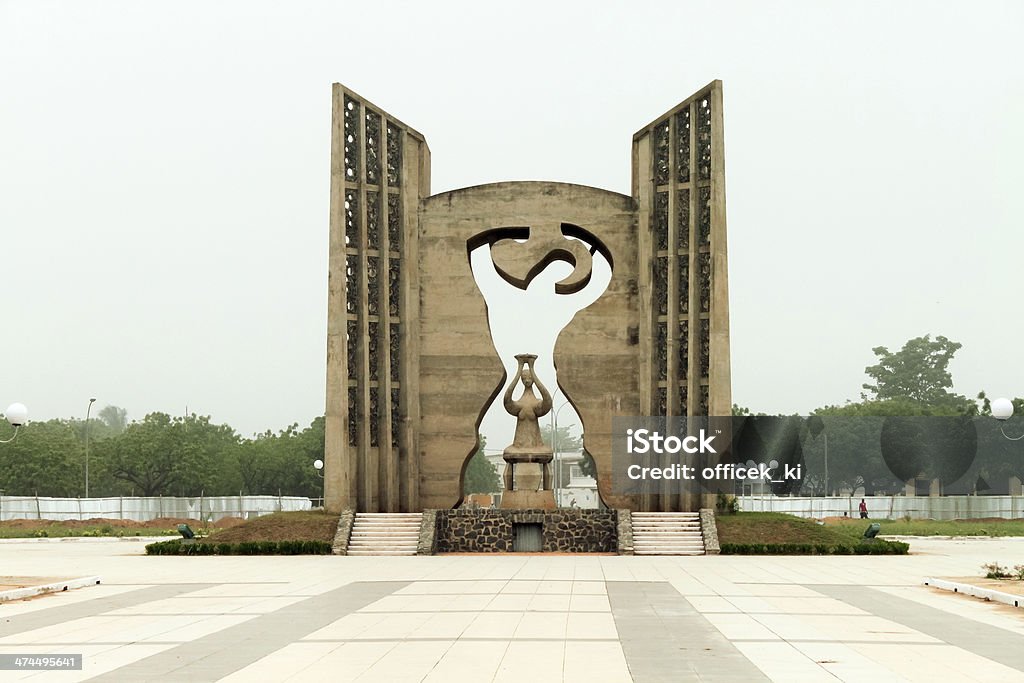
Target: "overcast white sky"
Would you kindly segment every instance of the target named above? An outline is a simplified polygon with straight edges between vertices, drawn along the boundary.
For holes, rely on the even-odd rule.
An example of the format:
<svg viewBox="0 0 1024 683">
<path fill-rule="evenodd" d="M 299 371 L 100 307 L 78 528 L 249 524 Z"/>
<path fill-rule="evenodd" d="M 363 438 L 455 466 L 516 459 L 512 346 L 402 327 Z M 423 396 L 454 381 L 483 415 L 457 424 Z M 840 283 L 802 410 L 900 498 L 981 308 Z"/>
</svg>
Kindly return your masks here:
<svg viewBox="0 0 1024 683">
<path fill-rule="evenodd" d="M 792 412 L 857 398 L 876 344 L 896 348 L 913 335 L 942 334 L 965 344 L 952 367 L 957 392 L 1024 396 L 1020 311 L 1024 161 L 1024 4 L 1018 2 L 582 3 L 542 2 L 490 3 L 278 2 L 60 2 L 0 0 L 0 404 L 26 402 L 34 419 L 83 416 L 89 398 L 124 407 L 136 420 L 151 411 L 206 413 L 246 434 L 310 422 L 324 407 L 331 82 L 343 82 L 425 134 L 432 151 L 433 192 L 501 180 L 557 180 L 629 192 L 631 133 L 712 79 L 724 80 L 734 400 L 755 410 Z"/>
</svg>

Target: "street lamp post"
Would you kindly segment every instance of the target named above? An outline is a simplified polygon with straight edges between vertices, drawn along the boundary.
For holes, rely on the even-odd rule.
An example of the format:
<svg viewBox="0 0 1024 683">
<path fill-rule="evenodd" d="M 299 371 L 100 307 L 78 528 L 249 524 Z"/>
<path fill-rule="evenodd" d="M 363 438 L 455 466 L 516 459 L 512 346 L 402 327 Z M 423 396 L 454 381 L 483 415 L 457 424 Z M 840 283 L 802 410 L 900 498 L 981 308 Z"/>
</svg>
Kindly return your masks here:
<svg viewBox="0 0 1024 683">
<path fill-rule="evenodd" d="M 313 464 L 318 476 L 324 481 L 324 462 L 320 459 L 316 459 Z M 324 483 L 322 483 L 322 487 L 321 508 L 324 504 L 325 491 L 323 491 Z"/>
<path fill-rule="evenodd" d="M 11 443 L 16 439 L 20 427 L 26 423 L 27 419 L 27 409 L 22 403 L 13 403 L 4 412 L 3 416 L 14 428 L 14 433 L 10 439 L 0 440 L 0 444 Z"/>
<path fill-rule="evenodd" d="M 565 407 L 571 403 L 568 399 L 552 412 L 552 437 L 553 457 L 555 470 L 554 485 L 556 497 L 556 506 L 561 507 L 561 496 L 560 492 L 561 476 L 558 445 L 558 413 Z"/>
<path fill-rule="evenodd" d="M 1003 398 L 998 398 L 991 402 L 991 407 L 992 417 L 1002 422 L 1004 422 L 1013 416 L 1014 410 L 1013 403 L 1009 399 Z M 1024 438 L 1024 434 L 1017 437 L 1012 437 L 1006 434 L 1001 423 L 1000 430 L 1004 437 L 1012 441 L 1018 441 Z"/>
<path fill-rule="evenodd" d="M 91 408 L 93 404 L 97 399 L 95 398 L 90 398 L 88 406 L 85 427 L 85 498 L 89 498 L 89 435 Z"/>
</svg>

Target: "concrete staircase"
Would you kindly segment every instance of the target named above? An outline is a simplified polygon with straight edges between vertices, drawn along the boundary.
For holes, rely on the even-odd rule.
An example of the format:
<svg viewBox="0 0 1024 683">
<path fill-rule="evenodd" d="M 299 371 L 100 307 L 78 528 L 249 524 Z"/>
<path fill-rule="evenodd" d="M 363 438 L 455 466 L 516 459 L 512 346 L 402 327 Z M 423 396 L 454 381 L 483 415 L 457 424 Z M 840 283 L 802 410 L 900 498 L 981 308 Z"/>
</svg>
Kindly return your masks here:
<svg viewBox="0 0 1024 683">
<path fill-rule="evenodd" d="M 416 555 L 422 519 L 422 513 L 356 513 L 347 549 L 348 556 L 389 555 Z"/>
<path fill-rule="evenodd" d="M 634 555 L 705 555 L 704 541 L 701 528 L 700 513 L 694 512 L 631 512 Z"/>
</svg>

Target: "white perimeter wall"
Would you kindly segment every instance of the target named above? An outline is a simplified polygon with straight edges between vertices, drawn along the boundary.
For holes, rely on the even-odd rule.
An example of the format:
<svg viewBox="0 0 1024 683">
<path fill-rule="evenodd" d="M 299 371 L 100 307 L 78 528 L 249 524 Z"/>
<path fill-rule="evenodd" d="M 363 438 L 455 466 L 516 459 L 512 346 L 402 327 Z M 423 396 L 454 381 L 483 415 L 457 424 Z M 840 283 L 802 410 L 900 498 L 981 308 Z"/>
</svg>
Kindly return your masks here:
<svg viewBox="0 0 1024 683">
<path fill-rule="evenodd" d="M 1002 518 L 1024 518 L 1024 496 L 864 496 L 870 518 L 895 519 L 907 516 L 917 519 L 949 520 L 953 519 Z M 848 517 L 858 518 L 860 497 L 792 497 L 760 496 L 737 496 L 742 511 L 755 511 L 778 512 L 813 518 L 842 517 L 845 512 Z"/>
<path fill-rule="evenodd" d="M 204 520 L 215 520 L 225 517 L 249 518 L 281 511 L 310 510 L 313 504 L 309 498 L 274 496 L 182 497 L 152 497 L 92 498 L 88 499 L 8 496 L 0 496 L 0 520 L 19 519 L 80 520 L 96 518 L 123 519 L 143 521 L 164 517 Z"/>
</svg>

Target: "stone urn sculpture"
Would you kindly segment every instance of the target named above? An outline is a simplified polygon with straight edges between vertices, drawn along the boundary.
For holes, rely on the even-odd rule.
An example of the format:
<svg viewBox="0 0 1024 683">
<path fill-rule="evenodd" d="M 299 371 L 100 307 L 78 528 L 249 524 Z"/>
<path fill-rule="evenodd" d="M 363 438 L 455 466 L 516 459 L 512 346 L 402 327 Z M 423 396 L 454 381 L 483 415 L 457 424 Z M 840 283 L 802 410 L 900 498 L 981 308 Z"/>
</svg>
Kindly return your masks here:
<svg viewBox="0 0 1024 683">
<path fill-rule="evenodd" d="M 553 450 L 542 441 L 538 419 L 547 414 L 552 408 L 552 398 L 546 387 L 534 376 L 534 363 L 537 357 L 533 354 L 520 354 L 515 356 L 518 362 L 518 375 L 505 392 L 504 399 L 504 409 L 517 419 L 513 443 L 504 450 L 503 457 L 506 463 L 501 507 L 517 509 L 552 509 L 556 507 L 551 484 L 550 464 L 553 458 Z M 522 396 L 516 401 L 512 398 L 515 387 L 521 382 L 524 388 Z M 534 386 L 539 393 L 539 398 L 534 391 Z"/>
</svg>

